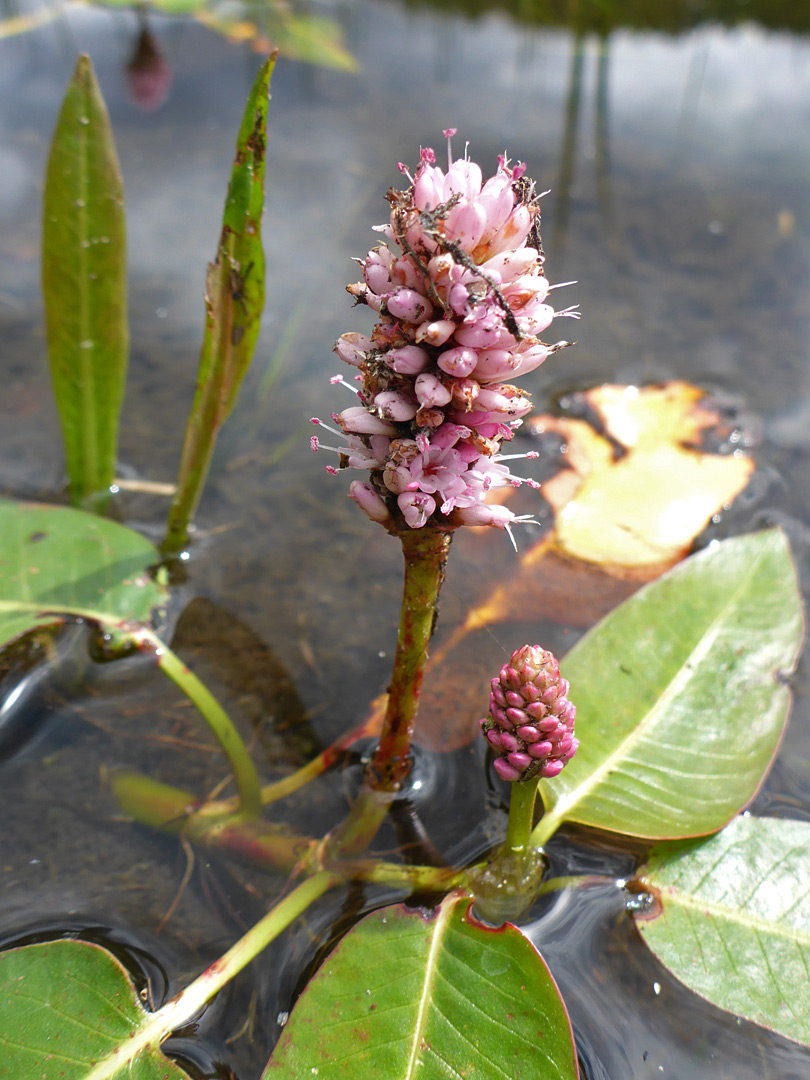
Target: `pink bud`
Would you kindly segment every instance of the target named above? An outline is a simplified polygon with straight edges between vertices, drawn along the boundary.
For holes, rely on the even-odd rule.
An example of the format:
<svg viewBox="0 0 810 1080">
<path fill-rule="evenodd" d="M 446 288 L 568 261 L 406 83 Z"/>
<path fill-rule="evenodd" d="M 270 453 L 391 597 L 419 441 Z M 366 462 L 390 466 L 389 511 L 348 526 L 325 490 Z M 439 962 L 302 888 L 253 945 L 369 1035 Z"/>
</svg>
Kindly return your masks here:
<svg viewBox="0 0 810 1080">
<path fill-rule="evenodd" d="M 361 405 L 344 409 L 336 418 L 345 432 L 357 434 L 378 435 L 397 435 L 397 429 L 390 423 L 378 417 Z"/>
<path fill-rule="evenodd" d="M 469 507 L 463 508 L 457 508 L 454 512 L 454 518 L 464 525 L 481 526 L 490 526 L 503 528 L 515 520 L 515 516 L 506 506 L 477 503 Z"/>
<path fill-rule="evenodd" d="M 414 290 L 404 287 L 395 290 L 385 298 L 385 309 L 390 316 L 412 323 L 421 323 L 431 312 L 432 306 L 426 298 Z"/>
<path fill-rule="evenodd" d="M 513 782 L 520 779 L 521 771 L 512 766 L 503 758 L 495 758 L 493 765 L 500 778 L 508 782 Z"/>
<path fill-rule="evenodd" d="M 367 353 L 374 349 L 373 342 L 367 336 L 353 332 L 342 334 L 332 349 L 340 358 L 350 365 L 358 367 L 365 361 Z"/>
<path fill-rule="evenodd" d="M 417 376 L 414 387 L 417 398 L 421 406 L 430 408 L 435 406 L 440 407 L 448 404 L 452 397 L 451 391 L 434 375 L 428 372 L 423 372 Z"/>
<path fill-rule="evenodd" d="M 363 273 L 364 279 L 370 290 L 377 295 L 383 295 L 391 290 L 392 286 L 389 270 L 393 258 L 391 251 L 385 246 L 380 246 L 369 252 L 363 263 Z"/>
<path fill-rule="evenodd" d="M 382 418 L 394 422 L 403 422 L 413 419 L 419 409 L 416 400 L 411 394 L 401 390 L 386 390 L 376 395 L 374 399 L 374 407 Z"/>
<path fill-rule="evenodd" d="M 414 345 L 410 345 L 389 350 L 382 359 L 397 373 L 403 375 L 415 375 L 422 371 L 428 364 L 430 359 L 429 355 L 424 349 Z"/>
<path fill-rule="evenodd" d="M 418 328 L 416 332 L 416 341 L 425 343 L 434 346 L 440 346 L 446 342 L 453 334 L 456 329 L 456 323 L 448 319 L 444 319 L 428 323 L 422 323 Z"/>
<path fill-rule="evenodd" d="M 457 347 L 441 352 L 437 359 L 437 365 L 448 374 L 459 378 L 463 378 L 471 374 L 478 362 L 478 354 L 471 348 Z"/>
<path fill-rule="evenodd" d="M 370 484 L 360 481 L 355 481 L 350 485 L 349 497 L 353 498 L 361 509 L 373 520 L 382 523 L 390 519 L 390 513 L 384 501 Z"/>
</svg>

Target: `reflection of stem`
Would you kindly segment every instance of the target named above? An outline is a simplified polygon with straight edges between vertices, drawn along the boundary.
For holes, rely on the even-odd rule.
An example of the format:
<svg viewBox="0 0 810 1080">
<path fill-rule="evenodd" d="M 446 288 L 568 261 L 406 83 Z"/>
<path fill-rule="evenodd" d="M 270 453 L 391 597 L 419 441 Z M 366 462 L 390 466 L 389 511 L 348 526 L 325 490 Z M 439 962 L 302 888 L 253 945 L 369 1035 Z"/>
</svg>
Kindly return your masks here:
<svg viewBox="0 0 810 1080">
<path fill-rule="evenodd" d="M 240 972 L 272 941 L 325 892 L 338 883 L 340 879 L 323 871 L 304 881 L 281 901 L 240 940 L 193 982 L 152 1016 L 132 1038 L 123 1040 L 108 1056 L 97 1063 L 86 1075 L 86 1080 L 99 1080 L 124 1073 L 126 1064 L 133 1061 L 140 1052 L 150 1046 L 158 1046 L 174 1030 L 186 1024 L 231 980 Z"/>
<path fill-rule="evenodd" d="M 599 42 L 596 94 L 595 129 L 595 165 L 597 192 L 600 208 L 607 236 L 615 241 L 615 226 L 610 179 L 610 145 L 608 87 L 609 63 L 609 40 L 603 36 Z"/>
<path fill-rule="evenodd" d="M 552 241 L 559 273 L 562 263 L 562 254 L 565 246 L 570 208 L 571 189 L 573 181 L 577 143 L 577 137 L 584 57 L 584 35 L 579 31 L 575 36 L 569 79 L 569 89 L 565 113 L 563 142 L 560 157 L 560 165 L 556 185 L 555 218 Z"/>
<path fill-rule="evenodd" d="M 256 771 L 244 743 L 227 714 L 200 679 L 159 639 L 148 630 L 140 630 L 133 636 L 139 646 L 153 650 L 159 666 L 197 707 L 219 743 L 229 762 L 237 785 L 240 812 L 248 817 L 258 817 L 261 807 L 261 795 Z"/>
</svg>

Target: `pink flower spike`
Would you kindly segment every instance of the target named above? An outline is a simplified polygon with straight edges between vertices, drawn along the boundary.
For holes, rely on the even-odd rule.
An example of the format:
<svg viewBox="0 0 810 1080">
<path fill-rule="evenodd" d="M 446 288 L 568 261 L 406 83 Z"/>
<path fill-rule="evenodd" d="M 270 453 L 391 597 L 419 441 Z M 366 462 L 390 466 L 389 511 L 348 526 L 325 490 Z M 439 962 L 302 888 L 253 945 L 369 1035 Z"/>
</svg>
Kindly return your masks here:
<svg viewBox="0 0 810 1080">
<path fill-rule="evenodd" d="M 492 681 L 491 688 L 489 717 L 482 722 L 481 729 L 490 744 L 500 754 L 493 765 L 504 779 L 512 778 L 523 782 L 538 777 L 551 778 L 558 775 L 576 751 L 578 743 L 573 734 L 575 708 L 567 698 L 568 684 L 561 676 L 556 658 L 541 647 L 527 645 L 513 653 L 508 662 L 502 666 L 498 679 Z M 532 709 L 531 700 L 539 698 L 552 701 L 548 718 L 542 725 L 519 724 L 505 736 L 501 731 L 502 701 L 516 702 L 519 698 L 525 703 L 527 712 Z M 510 707 L 506 713 L 519 713 L 524 710 Z M 492 731 L 499 733 L 497 741 L 489 738 Z"/>
</svg>

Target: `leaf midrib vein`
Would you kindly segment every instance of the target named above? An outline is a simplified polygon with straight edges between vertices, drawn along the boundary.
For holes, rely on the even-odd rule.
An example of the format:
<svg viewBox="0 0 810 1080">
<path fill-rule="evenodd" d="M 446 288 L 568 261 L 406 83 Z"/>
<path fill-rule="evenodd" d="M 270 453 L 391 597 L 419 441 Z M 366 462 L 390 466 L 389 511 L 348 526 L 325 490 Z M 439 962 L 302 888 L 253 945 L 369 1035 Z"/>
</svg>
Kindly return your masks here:
<svg viewBox="0 0 810 1080">
<path fill-rule="evenodd" d="M 555 803 L 550 812 L 561 820 L 566 819 L 575 805 L 581 804 L 605 776 L 642 740 L 683 684 L 694 678 L 694 669 L 714 643 L 727 612 L 732 609 L 738 598 L 745 590 L 764 559 L 766 552 L 761 550 L 729 597 L 689 655 L 679 667 L 677 671 L 648 712 L 617 746 L 613 752 L 575 789 Z"/>
</svg>

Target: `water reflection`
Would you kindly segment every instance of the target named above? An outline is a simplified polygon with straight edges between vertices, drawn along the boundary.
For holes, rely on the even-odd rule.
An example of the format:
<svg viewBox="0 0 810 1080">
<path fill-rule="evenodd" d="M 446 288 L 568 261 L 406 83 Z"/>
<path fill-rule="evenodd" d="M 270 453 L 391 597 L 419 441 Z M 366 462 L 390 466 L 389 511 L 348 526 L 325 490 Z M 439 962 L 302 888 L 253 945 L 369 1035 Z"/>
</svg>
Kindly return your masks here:
<svg viewBox="0 0 810 1080">
<path fill-rule="evenodd" d="M 579 345 L 532 376 L 538 404 L 602 380 L 634 382 L 678 376 L 719 392 L 753 419 L 762 434 L 757 485 L 711 533 L 746 529 L 772 519 L 785 523 L 802 569 L 808 568 L 808 245 L 810 144 L 798 136 L 810 121 L 810 42 L 758 26 L 701 26 L 669 39 L 643 18 L 570 32 L 562 14 L 518 25 L 499 4 L 468 21 L 450 10 L 357 0 L 328 8 L 359 68 L 355 74 L 282 59 L 274 77 L 268 172 L 268 310 L 255 367 L 214 462 L 190 584 L 209 604 L 184 631 L 184 657 L 209 668 L 225 701 L 247 725 L 274 710 L 298 718 L 296 737 L 266 737 L 267 768 L 281 771 L 361 718 L 388 678 L 400 591 L 398 547 L 358 516 L 306 444 L 307 418 L 331 403 L 332 341 L 344 330 L 366 328 L 342 288 L 355 277 L 350 260 L 377 242 L 369 226 L 385 218 L 384 190 L 401 179 L 396 169 L 452 124 L 487 166 L 506 148 L 546 188 L 545 239 L 551 275 L 577 277 L 569 299 L 583 309 Z M 191 401 L 201 331 L 204 266 L 213 253 L 235 126 L 258 58 L 198 24 L 163 15 L 150 26 L 175 71 L 171 95 L 148 115 L 132 103 L 123 73 L 139 30 L 132 14 L 71 7 L 62 21 L 0 43 L 0 315 L 3 327 L 0 445 L 5 491 L 52 494 L 63 482 L 57 427 L 46 377 L 38 295 L 39 183 L 57 106 L 78 49 L 91 52 L 111 111 L 126 184 L 129 218 L 133 352 L 122 448 L 124 464 L 150 479 L 171 481 L 181 441 L 176 419 Z M 153 932 L 173 905 L 187 867 L 177 845 L 116 820 L 99 770 L 122 762 L 198 792 L 215 788 L 223 769 L 189 712 L 156 676 L 116 692 L 104 673 L 32 752 L 3 773 L 5 887 L 0 922 L 9 931 L 31 911 L 72 907 Z M 613 892 L 540 916 L 537 936 L 572 1007 L 588 1076 L 632 1080 L 660 1077 L 788 1080 L 807 1072 L 808 1053 L 716 1013 L 673 982 L 640 945 Z M 175 951 L 177 979 L 212 960 L 269 901 L 280 882 L 249 869 L 202 856 L 163 933 Z M 412 840 L 423 826 L 445 856 L 464 857 L 487 842 L 480 821 L 504 793 L 483 789 L 480 759 L 462 750 L 427 778 L 443 799 L 402 818 Z M 327 933 L 340 911 L 328 905 L 282 948 L 265 957 L 235 998 L 262 1001 L 256 1036 L 226 1048 L 245 1078 L 255 1075 L 313 947 L 309 934 Z M 780 759 L 754 810 L 806 816 L 810 811 L 807 673 L 797 676 L 797 704 Z M 450 561 L 439 634 L 447 637 L 513 564 L 509 545 L 474 548 L 472 536 Z M 278 811 L 305 824 L 338 814 L 346 800 L 341 777 Z M 561 652 L 579 633 L 558 614 L 529 611 L 515 633 L 535 632 Z M 496 669 L 516 643 L 509 623 L 476 641 L 476 661 Z M 159 497 L 129 494 L 121 503 L 126 519 L 155 529 L 167 509 Z M 233 641 L 256 661 L 250 686 L 233 677 Z M 762 8 L 762 18 L 799 26 L 805 5 Z M 625 864 L 623 854 L 598 849 L 586 871 Z M 380 898 L 363 894 L 334 900 L 352 914 Z"/>
</svg>

